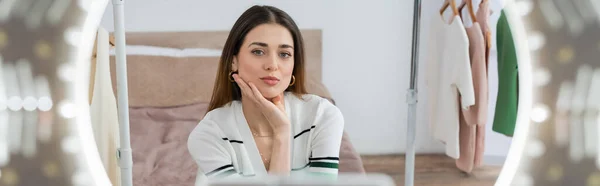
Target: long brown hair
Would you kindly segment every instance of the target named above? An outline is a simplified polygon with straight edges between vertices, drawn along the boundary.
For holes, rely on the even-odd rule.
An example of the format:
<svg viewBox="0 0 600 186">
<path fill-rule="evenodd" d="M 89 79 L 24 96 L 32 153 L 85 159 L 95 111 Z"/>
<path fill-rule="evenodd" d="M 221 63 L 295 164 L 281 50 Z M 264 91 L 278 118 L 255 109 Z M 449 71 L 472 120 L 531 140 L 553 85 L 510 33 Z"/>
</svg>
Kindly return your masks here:
<svg viewBox="0 0 600 186">
<path fill-rule="evenodd" d="M 293 93 L 297 96 L 306 94 L 305 83 L 304 61 L 305 56 L 303 39 L 297 25 L 289 15 L 280 9 L 270 6 L 263 6 L 255 5 L 244 12 L 238 19 L 233 26 L 228 36 L 221 55 L 217 74 L 211 100 L 209 104 L 208 112 L 223 106 L 234 100 L 241 100 L 241 92 L 239 86 L 234 82 L 230 81 L 230 75 L 233 59 L 239 52 L 242 44 L 247 34 L 254 28 L 262 24 L 272 23 L 280 25 L 288 29 L 293 38 L 294 46 L 294 63 L 293 74 L 295 78 L 294 84 L 285 90 Z"/>
</svg>

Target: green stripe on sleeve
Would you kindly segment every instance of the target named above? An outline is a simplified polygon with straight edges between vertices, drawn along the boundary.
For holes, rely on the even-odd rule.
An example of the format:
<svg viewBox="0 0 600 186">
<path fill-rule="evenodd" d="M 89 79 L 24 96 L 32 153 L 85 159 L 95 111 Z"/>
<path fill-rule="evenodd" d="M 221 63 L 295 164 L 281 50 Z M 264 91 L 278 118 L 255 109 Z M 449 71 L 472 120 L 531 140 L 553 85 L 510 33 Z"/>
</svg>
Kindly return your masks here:
<svg viewBox="0 0 600 186">
<path fill-rule="evenodd" d="M 311 162 L 310 165 L 310 167 L 314 167 L 327 168 L 338 169 L 339 165 L 338 163 L 322 162 Z"/>
</svg>

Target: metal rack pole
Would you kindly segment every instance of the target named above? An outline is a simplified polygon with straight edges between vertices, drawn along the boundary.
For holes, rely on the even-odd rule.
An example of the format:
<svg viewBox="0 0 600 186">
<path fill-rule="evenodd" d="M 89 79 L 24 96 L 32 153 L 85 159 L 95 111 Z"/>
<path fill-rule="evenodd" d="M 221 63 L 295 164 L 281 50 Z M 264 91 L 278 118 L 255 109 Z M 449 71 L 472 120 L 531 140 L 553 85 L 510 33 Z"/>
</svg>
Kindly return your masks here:
<svg viewBox="0 0 600 186">
<path fill-rule="evenodd" d="M 407 145 L 405 159 L 405 186 L 413 186 L 414 184 L 415 153 L 416 115 L 416 105 L 418 101 L 417 94 L 417 84 L 419 41 L 420 20 L 421 6 L 421 0 L 415 0 L 414 4 L 413 21 L 412 51 L 411 58 L 411 66 L 410 83 L 410 87 L 407 92 L 408 113 L 407 122 Z"/>
<path fill-rule="evenodd" d="M 127 74 L 127 70 L 126 53 L 125 49 L 126 45 L 125 41 L 124 14 L 124 0 L 112 0 L 113 5 L 114 25 L 114 31 L 116 46 L 115 45 L 116 59 L 116 72 L 118 108 L 118 115 L 120 130 L 120 147 L 117 151 L 117 156 L 121 170 L 121 186 L 132 186 L 132 152 L 130 143 L 129 116 Z"/>
</svg>

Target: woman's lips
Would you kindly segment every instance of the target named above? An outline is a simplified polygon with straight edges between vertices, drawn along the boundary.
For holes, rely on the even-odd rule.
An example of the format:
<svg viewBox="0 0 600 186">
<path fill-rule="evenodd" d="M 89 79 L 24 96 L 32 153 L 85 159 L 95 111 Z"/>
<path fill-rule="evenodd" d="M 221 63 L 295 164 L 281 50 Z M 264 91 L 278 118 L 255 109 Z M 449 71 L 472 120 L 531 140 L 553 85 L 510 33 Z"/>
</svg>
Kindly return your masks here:
<svg viewBox="0 0 600 186">
<path fill-rule="evenodd" d="M 264 77 L 260 79 L 263 80 L 264 83 L 268 85 L 273 86 L 277 84 L 278 84 L 279 80 L 278 78 L 272 77 Z"/>
</svg>

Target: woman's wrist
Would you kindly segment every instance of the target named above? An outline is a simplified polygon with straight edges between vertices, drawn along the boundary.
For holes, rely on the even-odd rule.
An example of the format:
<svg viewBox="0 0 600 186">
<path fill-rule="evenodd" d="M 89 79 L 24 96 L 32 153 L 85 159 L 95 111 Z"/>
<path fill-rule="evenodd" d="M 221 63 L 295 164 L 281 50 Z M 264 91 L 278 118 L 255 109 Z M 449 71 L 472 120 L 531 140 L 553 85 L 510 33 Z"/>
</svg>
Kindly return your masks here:
<svg viewBox="0 0 600 186">
<path fill-rule="evenodd" d="M 291 132 L 289 127 L 281 127 L 275 130 L 274 129 L 274 134 L 272 150 L 271 162 L 269 170 L 269 173 L 273 174 L 284 175 L 289 175 L 291 169 L 290 162 L 289 156 L 290 158 L 290 147 L 292 138 L 291 137 Z"/>
<path fill-rule="evenodd" d="M 275 137 L 289 137 L 291 134 L 291 126 L 288 121 L 283 121 L 273 125 L 272 123 L 272 129 L 274 133 Z"/>
<path fill-rule="evenodd" d="M 290 138 L 291 140 L 291 132 L 289 128 L 285 129 L 280 129 L 274 130 L 274 140 L 279 141 L 284 141 L 282 140 L 289 141 Z"/>
</svg>

